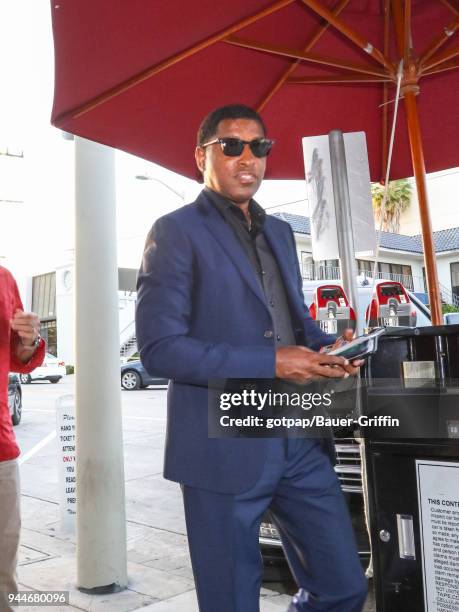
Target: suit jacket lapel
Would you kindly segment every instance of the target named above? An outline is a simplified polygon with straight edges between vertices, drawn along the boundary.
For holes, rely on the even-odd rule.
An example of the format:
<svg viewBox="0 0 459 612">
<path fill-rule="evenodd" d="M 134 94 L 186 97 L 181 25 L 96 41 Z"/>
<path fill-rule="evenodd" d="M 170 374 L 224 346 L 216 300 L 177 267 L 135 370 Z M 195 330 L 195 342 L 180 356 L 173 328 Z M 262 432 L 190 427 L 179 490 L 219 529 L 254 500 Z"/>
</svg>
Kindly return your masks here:
<svg viewBox="0 0 459 612">
<path fill-rule="evenodd" d="M 233 230 L 229 227 L 220 214 L 208 200 L 204 193 L 201 193 L 197 200 L 197 203 L 200 209 L 204 214 L 204 222 L 212 235 L 215 239 L 225 251 L 238 269 L 241 275 L 255 294 L 267 308 L 264 294 L 259 282 L 241 245 L 234 234 Z"/>
<path fill-rule="evenodd" d="M 302 310 L 299 306 L 298 299 L 298 294 L 296 274 L 296 269 L 292 265 L 291 258 L 283 241 L 279 240 L 279 235 L 273 229 L 273 225 L 268 215 L 265 222 L 264 233 L 266 238 L 276 259 L 283 280 L 286 293 L 291 307 L 295 309 L 297 317 L 301 320 L 303 315 Z"/>
</svg>

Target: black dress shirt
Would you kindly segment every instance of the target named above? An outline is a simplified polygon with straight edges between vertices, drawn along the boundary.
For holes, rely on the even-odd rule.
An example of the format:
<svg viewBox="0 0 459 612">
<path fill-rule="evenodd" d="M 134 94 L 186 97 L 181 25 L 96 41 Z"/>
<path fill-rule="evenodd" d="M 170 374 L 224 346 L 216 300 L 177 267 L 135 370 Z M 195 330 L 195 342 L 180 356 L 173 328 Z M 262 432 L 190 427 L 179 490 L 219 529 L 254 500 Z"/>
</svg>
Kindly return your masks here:
<svg viewBox="0 0 459 612">
<path fill-rule="evenodd" d="M 213 204 L 233 231 L 245 252 L 253 270 L 264 293 L 273 324 L 273 336 L 276 346 L 287 346 L 296 344 L 288 301 L 282 277 L 275 257 L 263 231 L 266 215 L 264 209 L 252 199 L 249 203 L 248 209 L 251 221 L 250 226 L 240 208 L 218 193 L 206 188 L 206 193 Z"/>
</svg>

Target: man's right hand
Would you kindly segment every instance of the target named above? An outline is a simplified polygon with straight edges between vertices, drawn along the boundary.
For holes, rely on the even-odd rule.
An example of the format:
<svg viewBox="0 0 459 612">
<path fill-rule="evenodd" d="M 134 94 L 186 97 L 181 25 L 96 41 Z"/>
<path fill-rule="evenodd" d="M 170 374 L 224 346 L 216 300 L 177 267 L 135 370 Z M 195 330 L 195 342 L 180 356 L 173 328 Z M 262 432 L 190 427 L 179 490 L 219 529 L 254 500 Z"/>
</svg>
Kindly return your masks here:
<svg viewBox="0 0 459 612">
<path fill-rule="evenodd" d="M 323 378 L 344 378 L 357 373 L 358 367 L 362 362 L 355 362 L 351 365 L 345 358 L 338 356 L 330 355 L 313 351 L 303 346 L 289 346 L 279 348 L 276 352 L 276 377 L 281 379 L 292 380 L 299 382 L 305 382 L 312 379 Z"/>
</svg>

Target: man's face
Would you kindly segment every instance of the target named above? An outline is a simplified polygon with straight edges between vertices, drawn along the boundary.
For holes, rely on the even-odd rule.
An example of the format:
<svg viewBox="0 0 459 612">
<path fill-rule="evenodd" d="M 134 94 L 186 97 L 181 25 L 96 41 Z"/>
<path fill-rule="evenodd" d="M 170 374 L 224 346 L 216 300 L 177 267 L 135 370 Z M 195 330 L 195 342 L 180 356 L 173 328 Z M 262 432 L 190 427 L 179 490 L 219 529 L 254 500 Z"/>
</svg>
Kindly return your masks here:
<svg viewBox="0 0 459 612">
<path fill-rule="evenodd" d="M 203 174 L 205 185 L 238 205 L 247 204 L 259 188 L 265 173 L 266 157 L 258 158 L 254 156 L 248 145 L 245 145 L 241 155 L 237 157 L 225 156 L 219 143 L 203 148 L 197 146 L 195 156 L 198 167 Z M 219 124 L 216 134 L 208 140 L 212 141 L 216 138 L 232 137 L 247 141 L 251 141 L 255 139 L 264 138 L 264 134 L 261 126 L 257 121 L 249 119 L 224 119 Z"/>
</svg>

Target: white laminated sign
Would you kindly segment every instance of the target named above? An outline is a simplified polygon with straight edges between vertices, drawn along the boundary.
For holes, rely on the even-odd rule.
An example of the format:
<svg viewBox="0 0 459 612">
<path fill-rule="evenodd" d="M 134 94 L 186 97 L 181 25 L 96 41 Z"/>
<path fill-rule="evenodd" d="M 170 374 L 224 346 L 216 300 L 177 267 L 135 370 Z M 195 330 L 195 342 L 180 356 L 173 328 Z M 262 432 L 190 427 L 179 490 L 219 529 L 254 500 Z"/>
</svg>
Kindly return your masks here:
<svg viewBox="0 0 459 612">
<path fill-rule="evenodd" d="M 61 523 L 62 531 L 73 533 L 75 529 L 76 505 L 76 460 L 75 437 L 75 403 L 73 395 L 60 396 L 56 403 L 57 450 L 58 454 L 59 496 Z"/>
<path fill-rule="evenodd" d="M 459 463 L 422 460 L 416 460 L 416 467 L 420 525 L 425 608 L 425 612 L 457 612 L 459 608 Z"/>
</svg>

